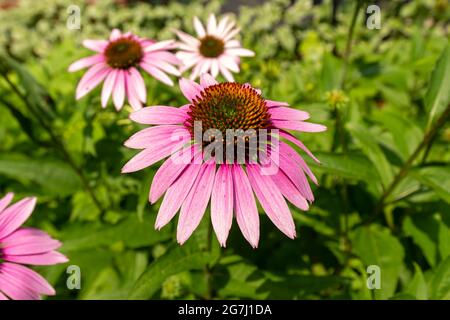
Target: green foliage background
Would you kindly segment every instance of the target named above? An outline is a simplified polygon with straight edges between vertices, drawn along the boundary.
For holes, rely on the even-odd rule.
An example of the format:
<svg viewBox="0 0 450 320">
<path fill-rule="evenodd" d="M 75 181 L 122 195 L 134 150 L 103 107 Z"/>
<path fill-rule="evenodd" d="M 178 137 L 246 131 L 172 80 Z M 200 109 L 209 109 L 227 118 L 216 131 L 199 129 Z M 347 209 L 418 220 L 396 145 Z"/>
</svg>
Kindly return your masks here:
<svg viewBox="0 0 450 320">
<path fill-rule="evenodd" d="M 0 11 L 1 71 L 20 92 L 14 92 L 3 76 L 0 80 L 0 194 L 13 190 L 19 196 L 38 195 L 38 207 L 28 223 L 43 229 L 64 242 L 62 250 L 82 272 L 82 290 L 68 290 L 66 284 L 66 264 L 38 269 L 57 289 L 56 299 L 179 299 L 217 298 L 284 299 L 450 299 L 450 129 L 442 117 L 450 100 L 450 56 L 448 28 L 450 6 L 446 0 L 381 1 L 382 28 L 371 30 L 365 27 L 365 12 L 368 2 L 344 1 L 337 10 L 336 23 L 332 24 L 332 0 L 316 5 L 311 1 L 274 0 L 252 6 L 234 6 L 232 1 L 163 1 L 169 3 L 119 5 L 110 0 L 97 1 L 93 4 L 72 0 L 21 1 L 18 8 Z M 121 144 L 140 127 L 128 120 L 129 106 L 117 114 L 112 106 L 101 110 L 99 89 L 75 102 L 74 92 L 81 73 L 69 74 L 68 64 L 90 53 L 79 44 L 86 38 L 106 38 L 113 26 L 159 40 L 173 38 L 172 28 L 180 28 L 193 33 L 191 19 L 195 14 L 205 20 L 210 12 L 233 15 L 242 29 L 241 39 L 244 46 L 256 51 L 256 57 L 244 59 L 237 80 L 259 86 L 267 98 L 288 102 L 293 106 L 311 113 L 313 122 L 327 124 L 328 132 L 299 136 L 321 161 L 322 165 L 310 164 L 319 177 L 320 186 L 315 188 L 316 201 L 307 213 L 291 207 L 299 235 L 295 241 L 285 238 L 262 213 L 261 239 L 259 249 L 251 250 L 234 223 L 227 248 L 221 250 L 216 240 L 208 244 L 208 217 L 182 248 L 175 243 L 176 220 L 158 233 L 153 226 L 159 203 L 152 207 L 147 201 L 150 182 L 157 166 L 133 174 L 121 175 L 120 168 L 135 153 Z M 170 88 L 146 76 L 149 95 L 147 105 L 182 105 L 184 100 L 177 87 Z M 82 17 L 80 31 L 66 28 L 67 6 L 80 5 Z M 381 269 L 381 289 L 369 290 L 366 285 L 368 265 L 378 265 Z M 362 4 L 355 25 L 348 65 L 345 55 L 353 13 L 358 2 Z"/>
</svg>

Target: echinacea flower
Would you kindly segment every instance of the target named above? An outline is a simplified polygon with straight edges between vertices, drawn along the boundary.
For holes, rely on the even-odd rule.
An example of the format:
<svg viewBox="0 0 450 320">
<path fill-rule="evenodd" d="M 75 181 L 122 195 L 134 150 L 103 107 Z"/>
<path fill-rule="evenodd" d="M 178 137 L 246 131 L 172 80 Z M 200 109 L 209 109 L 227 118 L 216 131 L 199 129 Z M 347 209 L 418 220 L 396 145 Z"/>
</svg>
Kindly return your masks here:
<svg viewBox="0 0 450 320">
<path fill-rule="evenodd" d="M 138 171 L 168 157 L 155 174 L 150 188 L 149 201 L 153 204 L 164 194 L 155 225 L 156 230 L 162 228 L 180 211 L 177 229 L 177 241 L 183 245 L 199 224 L 211 199 L 212 224 L 220 245 L 225 246 L 234 215 L 242 234 L 253 247 L 257 247 L 259 239 L 259 218 L 254 193 L 271 221 L 290 238 L 296 237 L 295 225 L 285 198 L 300 209 L 307 210 L 314 198 L 306 176 L 316 183 L 316 179 L 302 157 L 287 142 L 279 141 L 279 136 L 296 145 L 317 161 L 303 143 L 284 129 L 306 132 L 318 132 L 326 130 L 325 126 L 304 122 L 310 117 L 307 112 L 289 108 L 287 103 L 264 99 L 260 91 L 248 85 L 229 82 L 219 83 L 209 74 L 203 74 L 199 84 L 187 79 L 180 79 L 180 89 L 188 100 L 187 104 L 179 108 L 167 106 L 157 106 L 147 107 L 130 114 L 130 119 L 140 124 L 155 125 L 135 133 L 124 145 L 130 148 L 144 149 L 130 160 L 121 171 L 125 173 Z M 251 152 L 247 138 L 226 140 L 222 138 L 229 129 L 248 131 L 252 130 L 269 130 L 270 136 L 267 152 L 262 152 L 259 159 L 250 159 Z M 206 150 L 213 144 L 234 151 L 241 141 L 245 142 L 243 161 L 239 161 L 239 154 L 224 158 L 215 151 L 207 155 Z M 216 132 L 213 139 L 205 139 L 205 134 L 212 129 Z M 276 167 L 272 172 L 265 172 L 267 162 Z M 202 127 L 200 133 L 196 130 L 200 122 Z M 278 130 L 278 137 L 271 135 Z"/>
<path fill-rule="evenodd" d="M 89 69 L 80 80 L 76 90 L 76 100 L 80 99 L 104 80 L 101 96 L 101 104 L 105 108 L 111 95 L 115 106 L 117 110 L 121 110 L 126 96 L 131 106 L 136 110 L 140 109 L 147 99 L 144 81 L 140 73 L 141 69 L 167 85 L 173 85 L 173 82 L 166 73 L 179 76 L 179 70 L 173 65 L 177 65 L 181 62 L 167 50 L 175 48 L 175 42 L 171 40 L 156 42 L 152 40 L 141 38 L 129 32 L 123 34 L 115 28 L 111 33 L 109 40 L 84 40 L 83 45 L 87 48 L 96 52 L 96 54 L 79 60 L 70 65 L 68 71 L 74 72 L 89 66 Z"/>
<path fill-rule="evenodd" d="M 55 292 L 51 285 L 39 274 L 23 265 L 50 265 L 67 262 L 67 258 L 63 255 L 55 250 L 61 246 L 60 242 L 52 238 L 46 233 L 38 229 L 22 227 L 21 226 L 28 218 L 33 211 L 36 203 L 36 198 L 31 197 L 22 199 L 22 200 L 8 207 L 14 195 L 10 192 L 0 200 L 0 300 L 5 300 L 9 299 L 18 300 L 33 300 L 40 299 L 40 295 L 54 295 Z"/>
<path fill-rule="evenodd" d="M 180 40 L 179 50 L 176 55 L 183 63 L 184 66 L 180 69 L 183 72 L 193 68 L 190 79 L 195 80 L 200 74 L 209 73 L 215 78 L 220 73 L 229 81 L 234 81 L 232 72 L 236 73 L 239 72 L 240 57 L 247 57 L 254 56 L 254 52 L 250 50 L 243 48 L 238 40 L 233 38 L 239 33 L 240 29 L 235 27 L 235 22 L 228 19 L 228 17 L 224 17 L 217 23 L 215 15 L 210 14 L 207 24 L 206 29 L 196 16 L 193 22 L 198 39 L 182 31 L 175 31 Z"/>
</svg>

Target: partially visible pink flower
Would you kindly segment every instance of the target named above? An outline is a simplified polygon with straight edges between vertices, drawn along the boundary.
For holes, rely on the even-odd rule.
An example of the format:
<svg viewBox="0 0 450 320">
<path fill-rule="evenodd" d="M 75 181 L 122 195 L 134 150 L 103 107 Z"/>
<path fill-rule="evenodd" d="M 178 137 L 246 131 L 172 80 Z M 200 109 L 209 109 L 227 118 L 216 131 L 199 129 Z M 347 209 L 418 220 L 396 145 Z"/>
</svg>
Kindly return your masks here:
<svg viewBox="0 0 450 320">
<path fill-rule="evenodd" d="M 180 211 L 177 230 L 177 240 L 181 245 L 188 239 L 200 223 L 210 200 L 212 224 L 220 244 L 225 247 L 234 216 L 245 239 L 256 249 L 259 241 L 259 216 L 254 194 L 265 212 L 278 229 L 292 239 L 296 236 L 295 225 L 286 200 L 304 211 L 314 199 L 307 177 L 317 184 L 316 178 L 304 160 L 289 143 L 296 145 L 316 161 L 318 161 L 303 143 L 285 130 L 305 132 L 318 132 L 326 130 L 325 126 L 307 122 L 309 113 L 288 107 L 287 103 L 264 99 L 259 90 L 248 85 L 230 82 L 218 83 L 210 74 L 203 74 L 199 84 L 187 79 L 180 79 L 180 88 L 188 102 L 180 108 L 168 106 L 155 106 L 144 108 L 131 114 L 130 119 L 141 124 L 154 125 L 138 132 L 125 142 L 126 147 L 143 150 L 126 163 L 122 170 L 123 173 L 134 172 L 150 166 L 163 159 L 169 157 L 161 166 L 154 176 L 149 195 L 150 202 L 154 203 L 164 195 L 155 224 L 156 229 L 162 228 Z M 261 141 L 261 136 L 256 136 L 263 144 L 256 159 L 252 156 L 248 137 L 224 139 L 229 129 L 247 132 L 269 132 L 270 138 Z M 242 162 L 236 152 L 229 157 L 205 152 L 213 144 L 234 150 L 239 143 L 245 143 L 241 153 L 244 157 Z M 207 132 L 215 132 L 213 139 L 205 139 Z M 195 130 L 200 121 L 202 126 L 199 136 Z"/>
<path fill-rule="evenodd" d="M 209 17 L 206 29 L 197 17 L 194 17 L 194 27 L 197 34 L 197 38 L 194 37 L 181 31 L 175 31 L 181 41 L 179 45 L 180 50 L 175 54 L 183 63 L 182 72 L 193 68 L 190 79 L 195 80 L 201 73 L 210 73 L 214 78 L 220 73 L 229 81 L 235 81 L 232 72 L 236 73 L 239 72 L 240 57 L 247 57 L 254 56 L 254 52 L 250 50 L 243 48 L 238 40 L 234 39 L 241 29 L 235 27 L 235 21 L 229 21 L 228 17 L 224 17 L 217 23 L 215 15 L 211 14 Z"/>
<path fill-rule="evenodd" d="M 65 256 L 55 250 L 61 246 L 60 242 L 52 238 L 44 232 L 37 229 L 20 227 L 26 221 L 33 211 L 36 203 L 36 198 L 26 198 L 8 207 L 13 197 L 13 193 L 8 193 L 4 198 L 0 199 L 0 300 L 5 300 L 9 299 L 18 300 L 31 300 L 40 299 L 41 295 L 54 295 L 55 292 L 51 285 L 39 274 L 23 265 L 50 265 L 67 262 L 68 260 Z"/>
<path fill-rule="evenodd" d="M 92 90 L 104 80 L 101 96 L 101 104 L 105 108 L 111 95 L 116 109 L 120 110 L 123 105 L 126 96 L 131 106 L 136 110 L 140 109 L 147 99 L 144 81 L 140 73 L 141 69 L 167 85 L 173 85 L 173 81 L 166 73 L 179 76 L 179 70 L 173 65 L 177 65 L 181 62 L 168 50 L 176 47 L 174 40 L 169 40 L 158 42 L 152 40 L 141 38 L 129 32 L 123 34 L 115 28 L 111 33 L 109 40 L 84 40 L 83 45 L 87 48 L 96 52 L 96 54 L 79 60 L 70 65 L 68 71 L 73 72 L 88 67 L 90 68 L 81 79 L 76 90 L 76 99 L 78 100 Z"/>
</svg>

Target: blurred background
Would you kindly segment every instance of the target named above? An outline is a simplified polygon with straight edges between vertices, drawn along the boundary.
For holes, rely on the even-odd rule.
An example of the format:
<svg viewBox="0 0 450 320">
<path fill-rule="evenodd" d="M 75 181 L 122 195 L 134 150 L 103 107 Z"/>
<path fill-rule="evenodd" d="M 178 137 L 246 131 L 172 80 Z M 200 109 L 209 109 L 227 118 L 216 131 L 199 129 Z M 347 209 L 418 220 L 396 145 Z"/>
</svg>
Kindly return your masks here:
<svg viewBox="0 0 450 320">
<path fill-rule="evenodd" d="M 449 29 L 450 5 L 447 0 L 339 1 L 280 0 L 268 1 L 150 1 L 0 0 L 0 195 L 13 190 L 17 199 L 29 195 L 38 196 L 38 206 L 28 224 L 43 229 L 64 243 L 62 250 L 71 260 L 68 264 L 37 269 L 57 288 L 56 299 L 229 299 L 450 299 L 450 131 L 446 108 L 449 103 L 450 73 Z M 152 206 L 147 201 L 150 184 L 157 165 L 137 173 L 122 175 L 119 170 L 136 152 L 123 147 L 123 142 L 141 127 L 128 119 L 129 105 L 117 113 L 112 106 L 101 109 L 99 88 L 77 102 L 74 97 L 76 86 L 83 72 L 68 73 L 67 68 L 72 62 L 90 53 L 80 45 L 83 39 L 106 39 L 113 27 L 158 40 L 175 38 L 174 28 L 193 34 L 192 18 L 197 15 L 205 22 L 210 13 L 231 16 L 241 28 L 240 39 L 244 47 L 256 52 L 255 58 L 242 58 L 241 71 L 235 79 L 262 89 L 265 98 L 288 102 L 291 106 L 310 112 L 312 122 L 325 124 L 329 129 L 325 133 L 297 135 L 322 162 L 320 166 L 306 159 L 319 178 L 320 186 L 312 186 L 316 200 L 307 213 L 291 207 L 297 227 L 298 239 L 289 240 L 261 213 L 261 245 L 254 251 L 245 241 L 234 222 L 227 248 L 220 248 L 215 238 L 208 246 L 209 216 L 205 215 L 202 225 L 182 248 L 175 243 L 176 219 L 158 233 L 153 226 L 160 202 Z M 177 86 L 169 87 L 147 76 L 148 105 L 183 105 L 184 100 Z M 69 265 L 80 266 L 81 289 L 70 289 L 67 284 Z M 379 28 L 370 24 L 373 12 L 366 9 L 373 3 L 380 8 Z M 379 266 L 381 278 L 374 271 L 367 266 Z"/>
</svg>

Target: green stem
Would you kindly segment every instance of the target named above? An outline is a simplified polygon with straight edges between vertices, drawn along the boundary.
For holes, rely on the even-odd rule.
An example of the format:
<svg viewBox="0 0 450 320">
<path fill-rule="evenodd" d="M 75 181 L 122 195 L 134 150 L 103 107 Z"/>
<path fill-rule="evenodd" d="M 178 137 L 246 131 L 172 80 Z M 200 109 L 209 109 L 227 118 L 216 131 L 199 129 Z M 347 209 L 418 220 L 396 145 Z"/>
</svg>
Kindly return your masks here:
<svg viewBox="0 0 450 320">
<path fill-rule="evenodd" d="M 347 76 L 351 53 L 352 45 L 354 34 L 356 23 L 358 16 L 358 14 L 362 6 L 362 1 L 358 0 L 355 5 L 347 37 L 347 41 L 344 54 L 344 62 L 342 75 L 341 82 L 341 88 L 344 88 Z"/>
<path fill-rule="evenodd" d="M 204 269 L 205 277 L 206 281 L 207 289 L 205 297 L 206 300 L 211 300 L 213 296 L 212 277 L 212 267 L 207 264 L 206 265 Z M 210 252 L 212 247 L 212 238 L 213 234 L 212 225 L 211 223 L 208 223 L 207 236 L 207 245 L 206 249 L 209 253 Z"/>
<path fill-rule="evenodd" d="M 450 103 L 446 109 L 438 119 L 435 123 L 435 125 L 430 127 L 426 132 L 421 142 L 407 160 L 402 167 L 390 185 L 386 189 L 380 199 L 376 207 L 375 214 L 379 213 L 384 207 L 388 198 L 392 193 L 401 181 L 404 179 L 411 168 L 414 162 L 424 148 L 430 149 L 432 144 L 440 128 L 443 127 L 447 120 L 450 115 Z"/>
<path fill-rule="evenodd" d="M 19 96 L 33 116 L 36 118 L 39 123 L 49 135 L 54 146 L 61 154 L 63 157 L 78 176 L 84 188 L 91 198 L 96 206 L 103 214 L 104 210 L 100 202 L 96 196 L 93 190 L 89 184 L 88 180 L 81 169 L 76 163 L 67 150 L 62 142 L 52 128 L 41 116 L 29 102 L 26 97 L 7 76 L 6 72 L 2 72 L 2 76 L 14 92 Z"/>
</svg>

